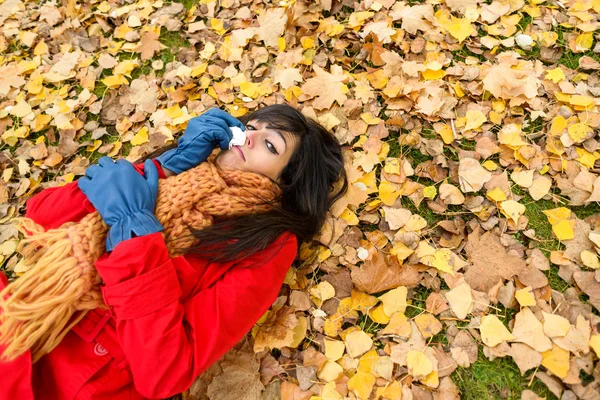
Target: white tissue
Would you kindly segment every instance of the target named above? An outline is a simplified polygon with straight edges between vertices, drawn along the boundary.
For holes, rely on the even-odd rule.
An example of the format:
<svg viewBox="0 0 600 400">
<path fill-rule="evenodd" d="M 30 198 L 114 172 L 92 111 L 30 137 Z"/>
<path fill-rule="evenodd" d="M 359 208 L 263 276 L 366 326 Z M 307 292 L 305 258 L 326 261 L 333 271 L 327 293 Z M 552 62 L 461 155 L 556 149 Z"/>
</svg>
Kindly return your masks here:
<svg viewBox="0 0 600 400">
<path fill-rule="evenodd" d="M 230 129 L 233 135 L 233 137 L 229 144 L 229 146 L 230 150 L 232 146 L 241 146 L 245 143 L 246 139 L 246 135 L 244 131 L 242 131 L 239 127 L 235 126 L 234 127 L 230 127 Z"/>
</svg>

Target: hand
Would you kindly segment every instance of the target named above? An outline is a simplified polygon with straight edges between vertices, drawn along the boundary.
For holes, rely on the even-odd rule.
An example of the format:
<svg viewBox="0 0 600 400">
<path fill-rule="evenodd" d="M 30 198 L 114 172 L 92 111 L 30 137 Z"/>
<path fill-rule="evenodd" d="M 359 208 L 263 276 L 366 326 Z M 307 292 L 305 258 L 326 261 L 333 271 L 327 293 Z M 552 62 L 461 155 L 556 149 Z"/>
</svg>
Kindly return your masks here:
<svg viewBox="0 0 600 400">
<path fill-rule="evenodd" d="M 231 140 L 233 135 L 229 127 L 236 126 L 245 131 L 244 125 L 234 117 L 223 111 L 217 108 L 213 108 L 201 115 L 190 120 L 186 129 L 182 137 L 178 141 L 178 147 L 162 154 L 156 158 L 163 167 L 178 174 L 194 167 L 205 161 L 212 152 L 215 146 L 219 145 L 221 149 L 228 149 Z"/>
<path fill-rule="evenodd" d="M 111 251 L 122 241 L 136 236 L 140 236 L 162 231 L 163 227 L 154 215 L 154 211 L 158 190 L 158 172 L 152 160 L 147 160 L 144 164 L 144 176 L 140 175 L 135 169 L 131 163 L 123 159 L 114 162 L 110 157 L 102 157 L 97 164 L 87 168 L 86 175 L 78 180 L 79 187 L 100 214 L 106 224 L 110 226 L 106 242 L 106 250 Z"/>
</svg>

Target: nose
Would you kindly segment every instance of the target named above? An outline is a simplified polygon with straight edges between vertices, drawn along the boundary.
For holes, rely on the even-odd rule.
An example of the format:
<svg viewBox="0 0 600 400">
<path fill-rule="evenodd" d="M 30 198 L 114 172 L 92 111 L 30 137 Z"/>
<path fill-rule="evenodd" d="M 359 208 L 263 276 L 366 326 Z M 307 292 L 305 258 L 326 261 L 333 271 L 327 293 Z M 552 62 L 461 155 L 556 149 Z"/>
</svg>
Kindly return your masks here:
<svg viewBox="0 0 600 400">
<path fill-rule="evenodd" d="M 254 136 L 257 134 L 255 130 L 246 130 L 246 146 L 250 148 L 251 148 L 254 146 L 255 140 Z"/>
</svg>

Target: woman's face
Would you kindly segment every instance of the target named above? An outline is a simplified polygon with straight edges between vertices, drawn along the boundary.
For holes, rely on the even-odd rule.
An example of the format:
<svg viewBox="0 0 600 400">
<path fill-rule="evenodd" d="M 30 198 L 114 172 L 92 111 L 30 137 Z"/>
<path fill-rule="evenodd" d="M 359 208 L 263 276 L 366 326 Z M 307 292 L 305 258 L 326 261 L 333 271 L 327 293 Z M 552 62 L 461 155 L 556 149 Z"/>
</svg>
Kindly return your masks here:
<svg viewBox="0 0 600 400">
<path fill-rule="evenodd" d="M 264 122 L 255 120 L 251 120 L 246 125 L 246 140 L 243 146 L 233 146 L 231 149 L 223 151 L 217 156 L 216 163 L 223 169 L 234 169 L 259 173 L 277 181 L 281 173 L 289 161 L 298 143 L 298 139 L 290 133 L 268 128 L 268 122 Z"/>
</svg>

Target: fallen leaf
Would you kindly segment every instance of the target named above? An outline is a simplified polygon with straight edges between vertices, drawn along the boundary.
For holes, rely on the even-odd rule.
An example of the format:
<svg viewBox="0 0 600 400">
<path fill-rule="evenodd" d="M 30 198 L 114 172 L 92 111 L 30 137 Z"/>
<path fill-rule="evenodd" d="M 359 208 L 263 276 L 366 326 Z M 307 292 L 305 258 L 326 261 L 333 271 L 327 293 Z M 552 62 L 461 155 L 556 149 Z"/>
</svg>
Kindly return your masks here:
<svg viewBox="0 0 600 400">
<path fill-rule="evenodd" d="M 482 341 L 488 346 L 493 347 L 497 345 L 506 341 L 514 340 L 515 338 L 495 315 L 485 315 L 481 321 L 480 328 Z"/>
</svg>

